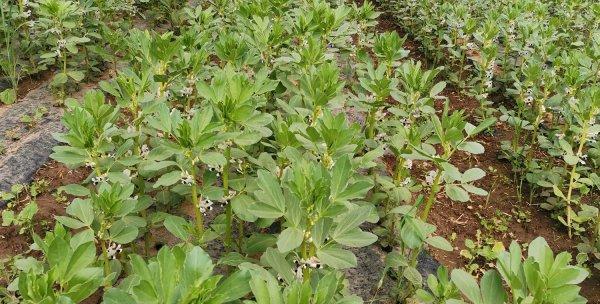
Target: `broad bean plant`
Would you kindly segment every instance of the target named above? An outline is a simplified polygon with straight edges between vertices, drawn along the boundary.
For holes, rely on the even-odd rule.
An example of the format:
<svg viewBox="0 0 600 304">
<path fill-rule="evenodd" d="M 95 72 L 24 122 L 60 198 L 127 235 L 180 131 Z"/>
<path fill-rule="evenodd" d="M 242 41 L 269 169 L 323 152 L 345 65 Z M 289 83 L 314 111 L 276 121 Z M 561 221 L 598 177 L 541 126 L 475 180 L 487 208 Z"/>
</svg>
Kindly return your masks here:
<svg viewBox="0 0 600 304">
<path fill-rule="evenodd" d="M 83 169 L 89 175 L 81 182 L 60 188 L 69 197 L 65 215 L 56 215 L 56 227 L 43 238 L 35 235 L 33 249 L 42 252 L 16 261 L 18 274 L 10 278 L 9 296 L 22 303 L 79 303 L 96 293 L 104 303 L 257 303 L 345 304 L 376 300 L 352 295 L 345 270 L 360 264 L 355 253 L 366 246 L 380 246 L 388 252 L 380 283 L 392 282 L 391 301 L 403 302 L 413 298 L 432 304 L 449 300 L 477 303 L 544 303 L 557 291 L 569 289 L 569 298 L 552 303 L 582 302 L 577 285 L 589 274 L 583 268 L 569 265 L 569 253 L 553 254 L 541 238 L 528 245 L 529 255 L 523 262 L 518 244 L 498 259 L 498 271 L 491 270 L 481 278 L 481 285 L 465 271 L 441 268 L 424 282 L 418 270 L 418 256 L 430 247 L 453 251 L 451 243 L 435 233 L 436 227 L 427 221 L 440 196 L 461 203 L 489 194 L 478 182 L 487 174 L 483 168 L 457 169 L 457 157 L 485 153 L 478 136 L 497 122 L 490 111 L 484 111 L 476 123 L 463 111 L 453 111 L 444 93 L 447 83 L 439 78 L 447 69 L 410 60 L 405 38 L 394 31 L 378 33 L 375 28 L 379 14 L 368 1 L 361 5 L 335 1 L 252 0 L 248 1 L 91 1 L 41 0 L 32 3 L 43 36 L 41 64 L 58 67 L 52 83 L 61 89 L 65 110 L 62 121 L 66 131 L 54 135 L 59 142 L 50 157 L 72 169 Z M 557 148 L 566 161 L 567 182 L 555 184 L 556 205 L 569 208 L 566 224 L 585 226 L 578 213 L 581 197 L 593 189 L 593 160 L 585 158 L 597 129 L 598 92 L 584 86 L 581 80 L 572 96 L 583 101 L 568 108 L 573 123 Z M 492 93 L 490 67 L 503 57 L 492 44 L 499 31 L 493 28 L 477 29 L 471 21 L 468 28 L 434 41 L 465 63 L 473 56 L 467 49 L 452 49 L 464 35 L 474 34 L 487 49 L 475 69 L 466 68 L 450 80 L 466 84 L 479 95 Z M 81 59 L 93 69 L 96 56 L 115 70 L 113 77 L 78 99 L 66 98 L 69 83 L 85 80 Z M 157 17 L 158 29 L 123 29 L 136 22 L 138 13 Z M 535 87 L 535 103 L 540 109 L 545 87 Z M 526 174 L 541 167 L 540 161 L 531 157 Z M 521 121 L 538 112 L 526 111 L 517 115 Z M 114 17 L 125 20 L 121 28 L 109 21 Z M 432 170 L 417 174 L 417 163 Z M 544 136 L 547 130 L 539 128 L 534 136 Z M 540 147 L 550 143 L 547 139 L 536 141 Z"/>
<path fill-rule="evenodd" d="M 541 3 L 537 1 L 523 0 L 509 2 L 497 1 L 412 1 L 396 0 L 382 3 L 409 35 L 419 41 L 422 50 L 433 62 L 446 65 L 445 72 L 452 84 L 477 100 L 480 105 L 477 115 L 481 120 L 496 116 L 513 133 L 502 142 L 503 158 L 511 163 L 514 173 L 514 181 L 518 188 L 518 201 L 538 204 L 568 229 L 569 236 L 577 235 L 581 238 L 579 261 L 597 265 L 599 237 L 598 196 L 600 188 L 598 143 L 599 123 L 600 35 L 598 22 L 600 7 L 596 1 L 556 1 Z"/>
</svg>

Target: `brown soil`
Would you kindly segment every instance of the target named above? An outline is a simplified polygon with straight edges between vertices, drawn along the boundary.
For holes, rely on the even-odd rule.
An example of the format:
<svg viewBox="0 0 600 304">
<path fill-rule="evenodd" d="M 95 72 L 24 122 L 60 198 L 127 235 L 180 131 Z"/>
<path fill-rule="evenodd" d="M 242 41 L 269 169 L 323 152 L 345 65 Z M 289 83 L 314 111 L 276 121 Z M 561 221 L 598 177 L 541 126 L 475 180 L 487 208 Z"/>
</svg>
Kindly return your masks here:
<svg viewBox="0 0 600 304">
<path fill-rule="evenodd" d="M 502 123 L 497 123 L 495 135 L 482 135 L 477 138 L 487 148 L 483 155 L 469 155 L 458 153 L 455 157 L 455 163 L 461 171 L 474 167 L 483 168 L 489 174 L 479 182 L 477 186 L 490 191 L 490 200 L 486 205 L 486 197 L 472 196 L 473 201 L 469 203 L 453 202 L 442 194 L 439 195 L 430 215 L 430 222 L 438 227 L 437 233 L 449 239 L 455 232 L 456 238 L 453 242 L 455 250 L 451 252 L 432 250 L 432 255 L 443 264 L 450 267 L 463 267 L 467 261 L 460 255 L 466 239 L 475 240 L 476 230 L 484 231 L 480 218 L 493 219 L 500 212 L 501 217 L 513 217 L 508 223 L 508 229 L 505 233 L 491 232 L 493 237 L 508 246 L 513 239 L 521 243 L 532 241 L 536 236 L 543 236 L 555 251 L 572 250 L 577 240 L 568 238 L 566 230 L 550 217 L 548 213 L 533 205 L 518 202 L 515 184 L 512 180 L 512 169 L 509 163 L 498 158 L 500 154 L 500 142 L 511 138 L 512 133 L 509 127 Z M 49 181 L 49 188 L 34 199 L 40 208 L 35 217 L 34 231 L 41 235 L 52 227 L 55 215 L 64 214 L 65 203 L 58 202 L 53 195 L 58 187 L 83 181 L 90 173 L 85 169 L 71 170 L 53 160 L 39 169 L 34 179 Z M 0 259 L 27 253 L 32 240 L 29 233 L 19 234 L 17 228 L 12 227 L 0 227 Z M 453 109 L 464 109 L 468 115 L 479 106 L 477 101 L 448 87 L 443 94 L 451 100 L 450 104 Z M 592 303 L 600 303 L 600 280 L 596 279 L 599 274 L 595 272 L 593 277 L 582 284 L 582 294 Z M 46 74 L 40 78 L 22 81 L 19 91 L 19 98 L 38 86 L 52 74 Z M 426 62 L 424 54 L 420 51 L 418 43 L 409 39 L 405 42 L 405 47 L 411 51 L 410 58 Z M 155 244 L 169 244 L 175 241 L 174 237 L 162 229 L 152 231 Z M 388 15 L 381 15 L 379 31 L 396 30 L 404 37 L 402 32 Z M 432 169 L 431 165 L 423 162 L 415 162 L 414 176 L 421 179 Z M 528 214 L 528 221 L 517 222 L 514 218 L 513 210 L 523 211 Z M 100 303 L 101 292 L 97 292 L 84 303 Z M 393 159 L 386 159 L 388 170 L 393 171 Z M 496 173 L 489 173 L 489 167 L 496 168 Z M 22 202 L 30 201 L 31 197 L 23 197 Z M 25 204 L 18 204 L 17 211 Z M 183 213 L 190 213 L 184 206 Z M 154 245 L 153 252 L 158 248 Z"/>
<path fill-rule="evenodd" d="M 43 83 L 47 81 L 52 78 L 54 72 L 50 70 L 45 70 L 45 71 L 32 75 L 26 77 L 19 82 L 17 98 L 19 99 L 24 97 L 26 95 L 31 91 L 39 87 Z"/>
<path fill-rule="evenodd" d="M 38 211 L 35 216 L 33 222 L 33 230 L 39 235 L 43 236 L 47 230 L 51 229 L 53 225 L 55 215 L 64 215 L 66 206 L 65 203 L 58 202 L 53 195 L 59 187 L 73 183 L 79 183 L 86 178 L 88 174 L 87 170 L 83 169 L 70 170 L 65 166 L 54 161 L 52 161 L 41 167 L 35 176 L 34 180 L 39 181 L 43 180 L 49 183 L 46 190 L 34 198 L 27 193 L 22 194 L 20 201 L 15 205 L 14 210 L 17 212 L 21 210 L 27 202 L 35 201 L 38 206 Z M 5 227 L 3 225 L 0 229 L 0 259 L 13 256 L 27 252 L 32 241 L 30 233 L 19 234 L 19 228 L 12 226 Z M 73 198 L 68 196 L 66 202 L 70 201 Z"/>
<path fill-rule="evenodd" d="M 453 202 L 442 193 L 438 194 L 436 203 L 429 216 L 429 222 L 437 226 L 437 233 L 449 239 L 455 234 L 457 238 L 453 240 L 454 250 L 450 252 L 433 249 L 430 253 L 442 264 L 452 268 L 463 267 L 468 261 L 459 254 L 465 247 L 464 243 L 466 239 L 476 240 L 477 229 L 486 233 L 480 219 L 504 218 L 508 219 L 506 232 L 487 232 L 507 248 L 512 240 L 522 243 L 527 243 L 539 236 L 543 236 L 554 251 L 569 251 L 576 255 L 577 237 L 570 239 L 565 228 L 547 212 L 533 204 L 518 201 L 516 184 L 513 180 L 512 166 L 509 162 L 499 159 L 501 142 L 512 138 L 512 130 L 505 123 L 497 122 L 494 135 L 480 134 L 477 139 L 485 148 L 485 153 L 480 155 L 455 154 L 453 163 L 462 171 L 478 166 L 489 174 L 476 184 L 490 193 L 490 199 L 486 205 L 486 197 L 472 195 L 472 201 L 468 203 Z M 473 114 L 480 105 L 476 100 L 459 92 L 449 86 L 442 94 L 450 99 L 450 107 L 454 110 L 464 110 L 467 115 Z M 581 294 L 588 299 L 589 303 L 600 303 L 600 271 L 594 271 L 592 276 L 583 282 Z M 384 14 L 380 18 L 379 31 L 397 30 L 402 37 L 404 32 L 395 24 L 393 17 L 388 14 Z M 411 51 L 409 57 L 415 60 L 427 61 L 417 42 L 408 38 L 404 46 Z M 432 167 L 429 163 L 415 162 L 414 177 L 423 178 Z M 525 212 L 529 216 L 519 222 L 516 220 L 515 211 Z M 394 160 L 387 160 L 388 169 L 392 169 Z M 485 266 L 483 261 L 476 260 L 481 266 Z M 489 168 L 493 168 L 497 171 L 491 174 Z M 443 106 L 438 103 L 435 108 L 439 109 Z M 506 98 L 503 103 L 507 103 Z"/>
</svg>

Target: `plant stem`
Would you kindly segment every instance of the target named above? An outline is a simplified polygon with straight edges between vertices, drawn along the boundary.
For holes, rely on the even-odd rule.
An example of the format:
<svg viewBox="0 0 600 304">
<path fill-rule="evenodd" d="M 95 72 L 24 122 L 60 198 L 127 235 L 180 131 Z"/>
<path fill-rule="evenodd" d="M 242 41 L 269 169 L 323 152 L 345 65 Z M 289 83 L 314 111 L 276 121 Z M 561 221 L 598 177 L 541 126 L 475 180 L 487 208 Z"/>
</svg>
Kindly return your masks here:
<svg viewBox="0 0 600 304">
<path fill-rule="evenodd" d="M 194 181 L 191 186 L 191 197 L 194 211 L 195 219 L 196 229 L 199 235 L 202 237 L 204 233 L 204 222 L 203 215 L 200 210 L 199 205 L 200 207 L 196 181 Z M 193 165 L 191 171 L 192 171 L 192 175 L 195 179 L 196 174 L 195 165 Z"/>
<path fill-rule="evenodd" d="M 100 241 L 102 252 L 103 259 L 104 275 L 106 277 L 109 275 L 110 271 L 110 266 L 109 261 L 106 244 L 104 240 L 100 240 Z M 111 285 L 107 282 L 105 282 L 105 288 L 109 288 L 110 286 Z"/>
<path fill-rule="evenodd" d="M 570 239 L 572 235 L 571 223 L 572 219 L 571 218 L 571 205 L 572 193 L 574 185 L 574 182 L 577 166 L 579 164 L 575 163 L 570 173 L 569 183 L 569 187 L 567 192 L 566 201 L 566 211 L 567 219 L 568 233 Z M 581 138 L 578 149 L 576 155 L 581 156 L 584 145 L 587 140 L 588 125 L 589 124 L 585 123 L 581 134 Z"/>
<path fill-rule="evenodd" d="M 371 107 L 370 111 L 369 111 L 366 123 L 367 123 L 366 128 L 366 133 L 365 135 L 367 139 L 374 139 L 375 137 L 375 117 L 377 108 L 375 107 Z"/>
<path fill-rule="evenodd" d="M 440 179 L 442 175 L 442 171 L 443 170 L 439 169 L 436 175 L 432 184 L 431 189 L 426 202 L 425 207 L 421 214 L 420 219 L 426 222 L 430 212 L 432 206 L 435 200 L 435 196 L 439 191 L 439 185 Z"/>
<path fill-rule="evenodd" d="M 233 227 L 233 216 L 231 204 L 229 202 L 225 202 L 226 204 L 226 221 L 225 242 L 225 246 L 228 252 L 231 250 L 233 237 L 232 233 Z M 227 198 L 229 195 L 229 174 L 231 154 L 231 148 L 229 145 L 225 150 L 224 154 L 225 156 L 226 162 L 223 168 L 222 177 L 224 197 Z"/>
<path fill-rule="evenodd" d="M 397 157 L 397 162 L 395 170 L 395 180 L 398 185 L 400 183 L 403 176 L 403 170 L 402 170 L 404 167 L 405 159 L 399 155 Z"/>
</svg>

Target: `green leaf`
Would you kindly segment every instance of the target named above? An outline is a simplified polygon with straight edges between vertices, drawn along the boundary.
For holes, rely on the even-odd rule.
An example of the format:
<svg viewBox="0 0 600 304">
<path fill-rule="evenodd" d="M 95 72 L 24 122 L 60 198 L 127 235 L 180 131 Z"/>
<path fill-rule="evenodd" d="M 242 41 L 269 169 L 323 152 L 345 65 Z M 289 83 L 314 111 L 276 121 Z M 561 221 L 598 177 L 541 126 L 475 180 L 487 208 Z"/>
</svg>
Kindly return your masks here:
<svg viewBox="0 0 600 304">
<path fill-rule="evenodd" d="M 458 150 L 464 151 L 468 152 L 472 154 L 481 154 L 485 152 L 485 150 L 484 146 L 477 142 L 472 141 L 468 141 L 461 144 L 458 148 Z"/>
<path fill-rule="evenodd" d="M 96 257 L 96 249 L 94 243 L 88 242 L 77 247 L 70 259 L 66 270 L 67 271 L 64 277 L 65 280 L 68 281 L 78 272 L 82 269 L 93 263 Z"/>
<path fill-rule="evenodd" d="M 103 300 L 102 304 L 115 304 L 132 303 L 136 303 L 135 299 L 129 295 L 129 294 L 122 290 L 114 288 L 110 289 L 104 293 Z"/>
<path fill-rule="evenodd" d="M 245 270 L 246 271 L 238 271 L 230 275 L 221 283 L 219 285 L 213 293 L 218 294 L 224 296 L 220 299 L 225 303 L 230 302 L 241 298 L 247 294 L 251 291 L 249 284 L 250 279 L 250 275 L 249 271 Z"/>
<path fill-rule="evenodd" d="M 200 160 L 204 163 L 212 167 L 224 166 L 225 165 L 227 161 L 225 157 L 222 153 L 214 152 L 208 152 L 200 155 Z"/>
<path fill-rule="evenodd" d="M 467 202 L 470 200 L 469 193 L 462 188 L 457 185 L 453 184 L 450 184 L 445 186 L 445 192 L 447 196 L 454 201 Z"/>
<path fill-rule="evenodd" d="M 304 235 L 304 231 L 298 228 L 293 227 L 289 227 L 282 231 L 279 236 L 277 242 L 277 246 L 280 252 L 285 253 L 295 249 L 299 247 L 303 240 Z"/>
<path fill-rule="evenodd" d="M 85 78 L 85 75 L 83 71 L 68 71 L 67 73 L 69 77 L 70 77 L 74 80 L 79 83 L 80 82 Z"/>
<path fill-rule="evenodd" d="M 439 93 L 443 91 L 446 86 L 446 82 L 445 82 L 441 81 L 443 82 L 439 82 L 432 87 L 428 96 L 432 98 L 437 96 Z"/>
<path fill-rule="evenodd" d="M 579 163 L 580 162 L 580 158 L 575 155 L 571 154 L 567 154 L 563 156 L 564 161 L 571 166 L 573 166 Z"/>
<path fill-rule="evenodd" d="M 447 251 L 451 251 L 454 249 L 453 248 L 450 242 L 449 242 L 444 238 L 440 236 L 432 236 L 434 237 L 430 237 L 425 240 L 428 244 L 436 248 Z"/>
<path fill-rule="evenodd" d="M 284 255 L 276 249 L 272 248 L 267 248 L 265 254 L 263 254 L 262 258 L 266 264 L 273 268 L 277 273 L 289 283 L 294 282 L 295 277 L 291 269 L 292 267 L 286 259 Z"/>
<path fill-rule="evenodd" d="M 414 285 L 417 286 L 421 286 L 422 284 L 422 277 L 418 270 L 416 268 L 412 267 L 405 267 L 403 273 L 403 277 L 405 278 Z"/>
<path fill-rule="evenodd" d="M 261 234 L 255 233 L 250 236 L 245 243 L 246 247 L 245 253 L 250 254 L 263 253 L 268 248 L 274 246 L 278 240 L 275 236 L 268 234 Z"/>
<path fill-rule="evenodd" d="M 164 187 L 170 186 L 176 183 L 181 180 L 181 175 L 182 171 L 176 170 L 167 173 L 163 175 L 157 180 L 153 186 L 153 188 L 158 188 L 162 186 L 166 186 Z"/>
<path fill-rule="evenodd" d="M 178 216 L 173 216 L 171 215 L 166 218 L 163 223 L 166 229 L 172 234 L 178 238 L 185 241 L 189 240 L 190 236 L 189 227 L 190 229 L 190 223 L 183 218 Z"/>
<path fill-rule="evenodd" d="M 334 245 L 330 245 L 317 250 L 317 256 L 321 261 L 323 263 L 331 267 L 338 269 L 343 269 L 347 268 L 356 267 L 357 263 L 356 256 L 351 252 L 347 250 L 341 248 L 341 246 Z"/>
<path fill-rule="evenodd" d="M 355 228 L 339 235 L 335 239 L 335 241 L 343 245 L 351 247 L 363 247 L 372 244 L 377 241 L 377 236 L 372 233 L 363 231 L 359 228 Z"/>
<path fill-rule="evenodd" d="M 484 304 L 501 304 L 506 303 L 507 299 L 507 295 L 503 287 L 502 280 L 498 272 L 494 270 L 488 270 L 481 279 L 481 290 Z"/>
<path fill-rule="evenodd" d="M 57 73 L 52 80 L 52 86 L 59 86 L 66 83 L 68 81 L 68 77 L 67 74 L 60 72 L 61 73 Z"/>
<path fill-rule="evenodd" d="M 451 274 L 451 278 L 454 283 L 461 292 L 474 304 L 484 304 L 480 291 L 479 287 L 476 281 L 470 274 L 465 271 L 461 269 L 454 269 Z"/>
<path fill-rule="evenodd" d="M 466 183 L 481 179 L 482 178 L 486 175 L 485 171 L 479 168 L 471 168 L 464 172 L 462 175 L 461 182 Z"/>
<path fill-rule="evenodd" d="M 110 229 L 110 237 L 112 241 L 121 244 L 126 244 L 131 242 L 137 238 L 139 232 L 137 227 L 129 226 L 124 225 L 126 224 L 118 224 L 122 222 L 115 222 Z"/>
<path fill-rule="evenodd" d="M 496 123 L 496 118 L 491 117 L 493 118 L 488 118 L 484 120 L 474 129 L 469 132 L 468 135 L 471 136 L 475 135 L 486 129 Z"/>
<path fill-rule="evenodd" d="M 87 188 L 79 184 L 71 184 L 59 187 L 59 191 L 63 191 L 68 194 L 70 195 L 77 196 L 87 196 L 90 194 L 90 190 Z"/>
<path fill-rule="evenodd" d="M 78 220 L 70 217 L 62 216 L 55 216 L 55 219 L 63 225 L 69 228 L 74 229 L 80 229 L 87 226 L 85 224 Z M 4 218 L 3 226 L 9 226 L 4 224 L 8 220 L 5 218 L 5 214 L 3 211 L 3 220 Z"/>
<path fill-rule="evenodd" d="M 0 93 L 0 101 L 5 104 L 13 104 L 17 99 L 17 95 L 15 90 L 11 88 L 10 89 L 6 89 Z"/>
<path fill-rule="evenodd" d="M 399 268 L 404 267 L 408 266 L 409 261 L 405 255 L 396 250 L 394 250 L 386 255 L 385 262 L 386 267 L 389 267 L 395 269 L 401 269 Z"/>
<path fill-rule="evenodd" d="M 482 196 L 488 195 L 488 192 L 483 189 L 476 187 L 470 184 L 462 184 L 461 187 L 470 193 L 477 195 Z"/>
<path fill-rule="evenodd" d="M 265 204 L 272 208 L 273 211 L 279 211 L 282 215 L 285 211 L 285 202 L 283 193 L 277 178 L 271 173 L 265 170 L 258 170 L 258 185 L 261 190 L 256 192 L 256 196 L 259 201 L 263 204 Z M 260 217 L 257 213 L 256 215 Z"/>
<path fill-rule="evenodd" d="M 95 214 L 91 203 L 89 200 L 75 199 L 66 209 L 67 214 L 75 217 L 81 221 L 85 226 L 90 226 L 94 220 Z"/>
<path fill-rule="evenodd" d="M 335 228 L 331 236 L 334 240 L 339 236 L 357 227 L 364 222 L 369 216 L 373 207 L 368 205 L 356 208 L 347 212 L 341 216 L 339 222 Z"/>
<path fill-rule="evenodd" d="M 351 166 L 350 161 L 347 155 L 340 158 L 335 164 L 332 171 L 331 182 L 331 195 L 334 200 L 347 186 L 351 171 L 350 172 Z"/>
</svg>

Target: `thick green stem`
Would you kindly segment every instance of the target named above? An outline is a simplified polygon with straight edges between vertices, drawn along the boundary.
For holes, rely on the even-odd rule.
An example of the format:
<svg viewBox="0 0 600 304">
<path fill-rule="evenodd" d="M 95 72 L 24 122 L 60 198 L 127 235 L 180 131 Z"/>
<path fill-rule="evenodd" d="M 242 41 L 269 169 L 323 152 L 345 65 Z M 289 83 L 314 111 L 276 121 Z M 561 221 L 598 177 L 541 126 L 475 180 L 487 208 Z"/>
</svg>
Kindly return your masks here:
<svg viewBox="0 0 600 304">
<path fill-rule="evenodd" d="M 104 271 L 104 275 L 105 277 L 109 275 L 110 273 L 110 266 L 109 261 L 106 244 L 104 240 L 100 240 L 101 247 L 102 251 L 103 263 Z M 109 282 L 107 281 L 105 281 L 105 288 L 109 288 L 111 287 Z"/>
<path fill-rule="evenodd" d="M 366 133 L 365 135 L 367 139 L 374 139 L 375 137 L 375 117 L 377 109 L 376 107 L 372 107 L 368 114 L 367 121 L 366 129 Z"/>
<path fill-rule="evenodd" d="M 226 221 L 225 242 L 225 246 L 228 252 L 231 250 L 233 237 L 232 233 L 233 227 L 233 216 L 232 207 L 229 202 L 225 202 L 226 204 Z M 223 165 L 222 179 L 223 185 L 223 193 L 225 200 L 229 195 L 229 174 L 231 154 L 231 147 L 228 146 L 224 152 L 226 160 L 224 167 Z"/>
<path fill-rule="evenodd" d="M 569 186 L 567 193 L 566 200 L 566 211 L 568 231 L 569 238 L 571 238 L 572 234 L 571 224 L 572 220 L 571 215 L 571 203 L 575 177 L 578 163 L 575 163 L 570 173 Z M 582 155 L 583 148 L 587 140 L 588 124 L 586 123 L 583 128 L 581 135 L 581 139 L 579 145 L 576 155 L 578 156 Z"/>
<path fill-rule="evenodd" d="M 406 161 L 405 158 L 401 157 L 401 155 L 397 155 L 396 159 L 397 159 L 396 167 L 395 170 L 394 175 L 396 183 L 399 184 L 402 182 L 402 178 L 404 177 L 404 166 Z"/>
<path fill-rule="evenodd" d="M 204 220 L 202 212 L 200 210 L 200 197 L 199 199 L 198 194 L 197 185 L 195 181 L 194 181 L 191 186 L 191 198 L 193 206 L 195 218 L 196 229 L 198 233 L 199 236 L 203 237 L 204 231 Z M 192 166 L 192 175 L 194 179 L 196 175 L 196 173 L 195 166 Z"/>
<path fill-rule="evenodd" d="M 432 206 L 435 201 L 435 197 L 436 195 L 439 191 L 439 185 L 440 179 L 442 175 L 442 170 L 438 170 L 431 187 L 431 189 L 426 202 L 424 209 L 421 214 L 421 220 L 425 221 L 426 222 L 430 212 Z"/>
</svg>

